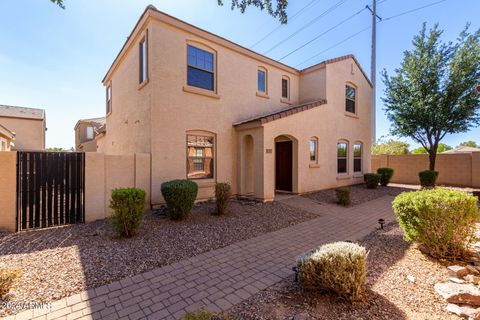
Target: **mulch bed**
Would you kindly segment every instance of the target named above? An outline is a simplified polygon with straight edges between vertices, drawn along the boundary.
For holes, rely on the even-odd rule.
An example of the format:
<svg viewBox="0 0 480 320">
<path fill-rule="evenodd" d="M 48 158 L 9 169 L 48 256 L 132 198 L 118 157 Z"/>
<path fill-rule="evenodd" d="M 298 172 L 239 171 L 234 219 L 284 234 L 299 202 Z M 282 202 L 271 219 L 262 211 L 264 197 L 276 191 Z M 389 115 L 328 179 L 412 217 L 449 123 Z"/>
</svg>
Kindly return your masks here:
<svg viewBox="0 0 480 320">
<path fill-rule="evenodd" d="M 367 189 L 364 184 L 358 184 L 350 187 L 351 193 L 351 206 L 353 206 L 377 199 L 387 195 L 396 196 L 403 192 L 414 191 L 412 188 L 408 188 L 400 187 L 389 186 L 385 187 L 379 186 L 375 189 Z M 335 189 L 330 189 L 304 194 L 303 196 L 321 203 L 336 203 L 337 199 Z"/>
<path fill-rule="evenodd" d="M 292 208 L 277 202 L 263 203 L 244 201 L 233 201 L 230 205 L 228 214 L 224 216 L 213 216 L 214 203 L 209 202 L 197 205 L 187 220 L 178 223 L 154 214 L 148 214 L 136 237 L 129 239 L 118 239 L 110 226 L 105 220 L 89 223 L 16 234 L 0 235 L 0 268 L 19 268 L 22 273 L 21 279 L 8 298 L 12 301 L 39 301 L 46 302 L 56 300 L 89 288 L 96 287 L 140 273 L 240 241 L 306 221 L 318 217 L 313 214 Z"/>
<path fill-rule="evenodd" d="M 448 313 L 444 309 L 446 305 L 433 291 L 434 284 L 447 278 L 447 271 L 440 263 L 428 259 L 414 246 L 409 246 L 402 238 L 402 232 L 396 223 L 392 223 L 383 230 L 379 230 L 369 235 L 359 243 L 369 250 L 367 266 L 367 283 L 366 302 L 353 304 L 344 302 L 331 295 L 317 295 L 303 291 L 299 284 L 293 282 L 293 279 L 287 279 L 259 293 L 248 300 L 232 308 L 230 312 L 235 318 L 244 320 L 309 319 L 436 319 L 460 319 L 456 316 Z M 407 279 L 408 274 L 415 278 L 413 283 Z"/>
</svg>

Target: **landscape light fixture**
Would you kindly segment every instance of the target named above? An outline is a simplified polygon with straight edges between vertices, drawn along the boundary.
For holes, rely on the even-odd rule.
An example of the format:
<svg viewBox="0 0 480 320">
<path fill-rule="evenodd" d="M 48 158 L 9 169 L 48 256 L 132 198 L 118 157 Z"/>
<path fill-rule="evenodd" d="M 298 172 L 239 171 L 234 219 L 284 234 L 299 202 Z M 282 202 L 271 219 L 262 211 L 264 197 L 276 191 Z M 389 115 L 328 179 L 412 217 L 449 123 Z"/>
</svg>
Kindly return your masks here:
<svg viewBox="0 0 480 320">
<path fill-rule="evenodd" d="M 385 220 L 381 218 L 379 220 L 378 218 L 378 222 L 380 225 L 380 229 L 384 229 Z"/>
</svg>

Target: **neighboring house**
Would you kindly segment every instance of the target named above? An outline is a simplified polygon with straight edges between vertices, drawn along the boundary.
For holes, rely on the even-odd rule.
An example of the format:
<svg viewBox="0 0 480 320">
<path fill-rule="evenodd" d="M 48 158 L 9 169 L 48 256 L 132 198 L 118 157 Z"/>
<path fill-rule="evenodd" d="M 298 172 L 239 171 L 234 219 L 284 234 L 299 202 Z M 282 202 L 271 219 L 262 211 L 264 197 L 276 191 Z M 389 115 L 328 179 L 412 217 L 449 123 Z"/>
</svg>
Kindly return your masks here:
<svg viewBox="0 0 480 320">
<path fill-rule="evenodd" d="M 40 151 L 45 150 L 46 115 L 45 114 L 45 110 L 41 109 L 21 107 L 14 106 L 0 105 L 0 124 L 11 131 L 15 133 L 15 140 L 11 149 L 12 150 L 25 150 Z"/>
<path fill-rule="evenodd" d="M 15 137 L 15 133 L 10 130 L 4 126 L 0 124 L 0 151 L 11 151 L 11 149 L 14 144 Z"/>
<path fill-rule="evenodd" d="M 151 153 L 151 185 L 153 205 L 164 202 L 160 190 L 161 183 L 173 179 L 193 179 L 199 186 L 199 199 L 212 196 L 215 182 L 230 182 L 235 194 L 251 196 L 265 200 L 272 200 L 277 192 L 300 193 L 363 182 L 363 172 L 369 172 L 372 133 L 371 112 L 372 85 L 355 58 L 351 55 L 328 60 L 302 70 L 291 67 L 249 50 L 228 40 L 184 22 L 148 6 L 102 81 L 106 88 L 106 123 L 109 131 L 104 137 L 103 153 L 112 154 Z"/>
<path fill-rule="evenodd" d="M 74 128 L 75 132 L 75 145 L 76 151 L 91 152 L 97 152 L 97 144 L 96 137 L 101 133 L 105 132 L 105 117 L 98 117 L 100 118 L 85 119 L 79 120 L 76 124 Z"/>
<path fill-rule="evenodd" d="M 458 147 L 444 152 L 441 154 L 451 154 L 466 153 L 479 152 L 480 150 L 480 148 L 465 146 L 460 146 Z"/>
</svg>

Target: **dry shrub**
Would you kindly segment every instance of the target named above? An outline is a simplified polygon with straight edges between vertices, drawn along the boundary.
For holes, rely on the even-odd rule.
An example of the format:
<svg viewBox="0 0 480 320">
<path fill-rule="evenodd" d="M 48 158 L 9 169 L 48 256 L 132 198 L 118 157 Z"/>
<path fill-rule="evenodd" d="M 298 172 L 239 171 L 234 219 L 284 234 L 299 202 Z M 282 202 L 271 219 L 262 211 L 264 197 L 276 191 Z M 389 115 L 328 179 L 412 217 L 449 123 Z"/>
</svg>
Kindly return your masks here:
<svg viewBox="0 0 480 320">
<path fill-rule="evenodd" d="M 367 253 L 365 248 L 356 244 L 347 242 L 336 242 L 321 246 L 305 254 L 297 261 L 299 280 L 303 287 L 308 290 L 333 292 L 342 298 L 349 301 L 362 301 L 364 298 L 366 275 L 366 261 Z"/>
<path fill-rule="evenodd" d="M 20 270 L 16 269 L 0 269 L 0 299 L 2 299 L 7 295 L 11 288 L 13 288 L 15 281 L 20 278 L 21 274 Z"/>
</svg>

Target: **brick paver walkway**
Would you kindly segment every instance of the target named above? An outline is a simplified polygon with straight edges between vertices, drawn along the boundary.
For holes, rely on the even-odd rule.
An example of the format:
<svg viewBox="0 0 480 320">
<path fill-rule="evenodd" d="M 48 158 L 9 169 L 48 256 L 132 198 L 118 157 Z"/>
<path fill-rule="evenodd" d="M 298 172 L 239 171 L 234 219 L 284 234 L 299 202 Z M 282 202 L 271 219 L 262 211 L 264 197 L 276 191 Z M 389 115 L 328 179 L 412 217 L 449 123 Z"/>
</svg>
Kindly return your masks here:
<svg viewBox="0 0 480 320">
<path fill-rule="evenodd" d="M 393 197 L 388 196 L 350 208 L 344 208 L 333 205 L 318 204 L 306 198 L 296 196 L 283 198 L 281 201 L 291 206 L 318 214 L 318 218 L 254 238 L 243 241 L 138 275 L 62 299 L 53 303 L 51 309 L 28 310 L 8 319 L 141 319 L 179 319 L 185 312 L 205 307 L 210 311 L 224 311 L 292 274 L 292 267 L 297 256 L 310 249 L 324 243 L 341 240 L 358 240 L 378 227 L 377 219 L 384 218 L 388 223 L 394 219 L 390 204 Z"/>
</svg>

